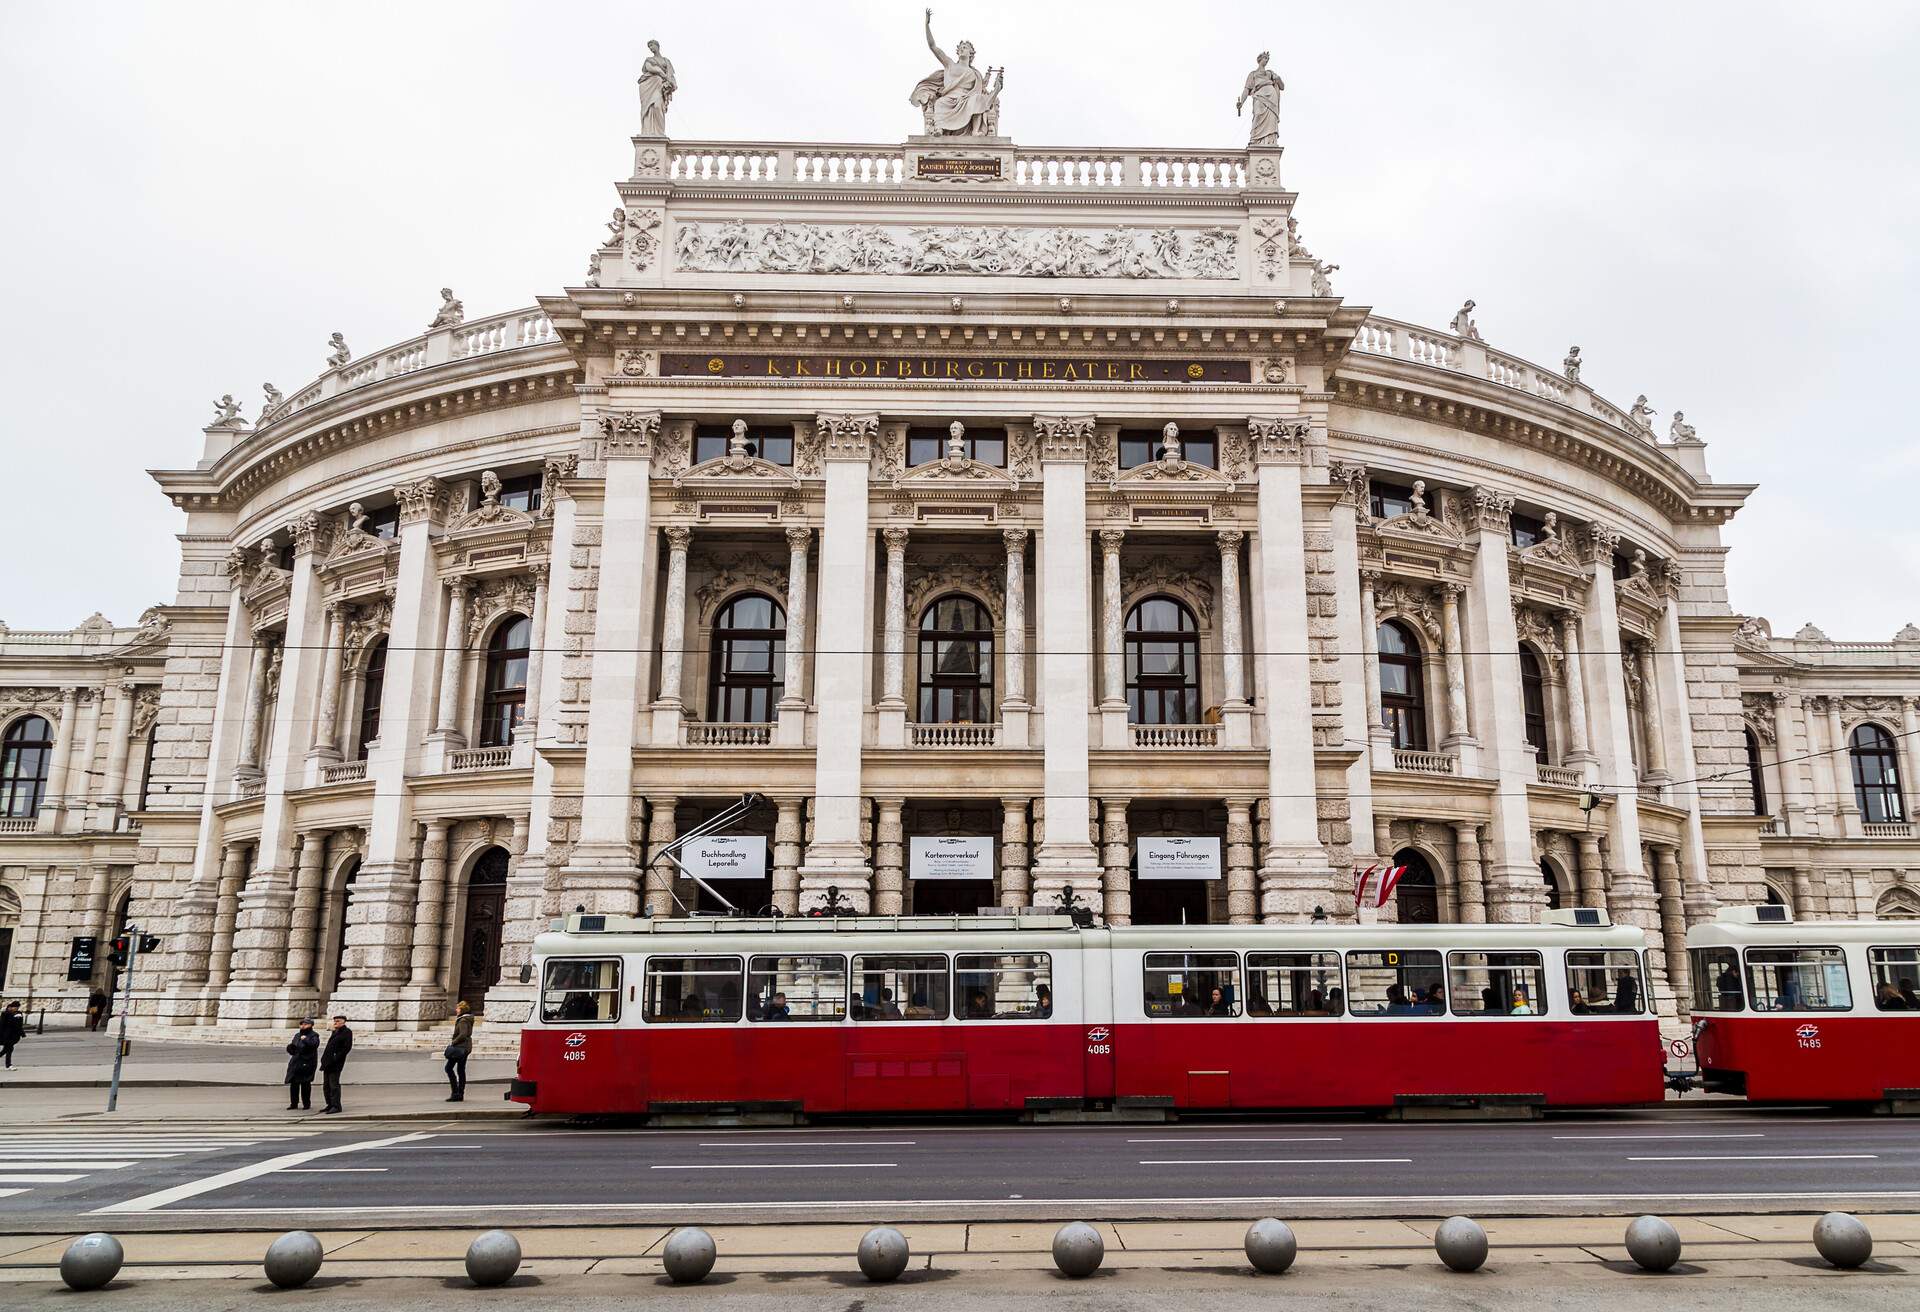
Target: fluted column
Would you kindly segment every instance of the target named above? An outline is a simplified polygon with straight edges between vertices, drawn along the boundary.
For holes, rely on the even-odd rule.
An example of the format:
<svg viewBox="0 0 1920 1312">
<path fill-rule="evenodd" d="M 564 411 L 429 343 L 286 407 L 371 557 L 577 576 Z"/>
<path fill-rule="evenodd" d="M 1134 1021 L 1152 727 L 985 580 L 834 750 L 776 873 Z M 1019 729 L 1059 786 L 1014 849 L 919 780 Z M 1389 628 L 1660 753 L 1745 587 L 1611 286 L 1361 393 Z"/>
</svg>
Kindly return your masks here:
<svg viewBox="0 0 1920 1312">
<path fill-rule="evenodd" d="M 215 909 L 215 923 L 209 962 L 208 980 L 209 988 L 217 992 L 227 984 L 230 978 L 240 892 L 246 879 L 249 850 L 244 844 L 230 844 L 224 850 Z"/>
<path fill-rule="evenodd" d="M 1485 923 L 1487 919 L 1486 894 L 1478 826 L 1470 822 L 1458 822 L 1453 825 L 1455 831 L 1458 915 L 1463 923 Z"/>
<path fill-rule="evenodd" d="M 671 526 L 663 530 L 668 546 L 668 569 L 663 601 L 662 638 L 659 703 L 669 706 L 682 706 L 687 600 L 686 576 L 691 529 L 684 526 Z M 788 649 L 789 657 L 793 649 L 790 630 Z"/>
<path fill-rule="evenodd" d="M 904 912 L 905 864 L 905 839 L 903 825 L 903 798 L 878 798 L 878 827 L 875 838 L 875 877 L 873 910 L 875 914 L 897 916 Z"/>
<path fill-rule="evenodd" d="M 131 678 L 119 682 L 110 731 L 108 760 L 99 800 L 101 825 L 112 828 L 125 809 L 123 796 L 132 735 L 132 722 L 138 687 Z"/>
<path fill-rule="evenodd" d="M 1253 840 L 1252 801 L 1228 800 L 1226 804 L 1227 817 L 1225 857 L 1229 924 L 1250 925 L 1258 922 L 1258 890 Z"/>
<path fill-rule="evenodd" d="M 1800 762 L 1794 759 L 1798 754 L 1792 746 L 1795 741 L 1793 729 L 1794 721 L 1787 690 L 1776 689 L 1771 692 L 1771 700 L 1782 811 L 1786 818 L 1786 832 L 1799 836 L 1806 836 L 1810 827 L 1805 817 L 1806 806 Z"/>
<path fill-rule="evenodd" d="M 1605 876 L 1598 835 L 1587 831 L 1575 835 L 1578 857 L 1578 895 L 1581 906 L 1605 910 L 1608 906 Z"/>
<path fill-rule="evenodd" d="M 1102 709 L 1125 707 L 1125 689 L 1123 633 L 1123 593 L 1121 573 L 1121 551 L 1124 541 L 1124 531 L 1117 529 L 1102 529 L 1099 534 L 1103 562 L 1102 579 Z"/>
<path fill-rule="evenodd" d="M 906 549 L 909 539 L 909 530 L 891 526 L 882 532 L 886 555 L 883 668 L 883 686 L 880 707 L 896 710 L 904 707 L 904 652 L 906 627 L 905 600 Z"/>
<path fill-rule="evenodd" d="M 1837 831 L 1853 836 L 1858 834 L 1861 815 L 1853 786 L 1849 745 L 1843 721 L 1842 699 L 1835 695 L 1821 699 L 1825 712 L 1829 750 L 1827 755 L 1835 801 L 1835 811 L 1839 821 Z"/>
<path fill-rule="evenodd" d="M 1689 1010 L 1691 1001 L 1690 966 L 1686 945 L 1687 921 L 1682 883 L 1675 849 L 1664 845 L 1654 845 L 1651 850 L 1655 869 L 1655 880 L 1667 979 L 1676 997 L 1679 1010 Z"/>
<path fill-rule="evenodd" d="M 1127 812 L 1129 799 L 1110 797 L 1100 801 L 1102 822 L 1100 829 L 1104 917 L 1108 925 L 1126 925 L 1131 923 L 1130 839 Z"/>
<path fill-rule="evenodd" d="M 676 872 L 671 862 L 657 859 L 662 849 L 677 838 L 676 810 L 678 799 L 674 794 L 649 797 L 650 816 L 647 832 L 647 860 L 644 879 L 644 913 L 650 916 L 661 917 L 675 915 L 678 908 L 673 887 Z"/>
<path fill-rule="evenodd" d="M 807 702 L 805 686 L 808 621 L 808 563 L 811 529 L 795 525 L 784 530 L 789 552 L 783 707 L 796 708 L 805 706 Z"/>
<path fill-rule="evenodd" d="M 1361 637 L 1367 725 L 1369 741 L 1391 748 L 1391 733 L 1383 718 L 1378 646 L 1379 623 L 1377 589 L 1382 572 L 1372 569 L 1361 571 Z M 1383 759 L 1376 755 L 1376 764 L 1390 764 L 1390 756 Z"/>
<path fill-rule="evenodd" d="M 1567 611 L 1560 615 L 1561 638 L 1563 646 L 1569 746 L 1565 761 L 1571 765 L 1584 765 L 1596 759 L 1590 745 L 1579 635 L 1581 618 L 1577 612 Z"/>
<path fill-rule="evenodd" d="M 271 644 L 256 635 L 253 643 L 247 692 L 241 735 L 240 755 L 235 770 L 235 781 L 256 780 L 262 777 L 261 760 L 262 745 L 261 736 L 264 719 L 272 651 Z"/>
<path fill-rule="evenodd" d="M 1450 748 L 1475 741 L 1468 718 L 1463 643 L 1459 611 L 1459 598 L 1465 587 L 1454 583 L 1441 584 L 1443 615 L 1443 632 L 1448 731 L 1443 740 L 1442 746 Z"/>
<path fill-rule="evenodd" d="M 522 724 L 516 728 L 516 739 L 532 740 L 537 733 L 543 684 L 547 615 L 549 600 L 551 565 L 543 562 L 531 566 L 529 571 L 533 582 L 533 600 L 530 618 L 530 637 L 527 668 L 525 710 Z"/>
<path fill-rule="evenodd" d="M 1006 628 L 1004 646 L 1006 670 L 1003 706 L 1025 707 L 1028 703 L 1026 688 L 1026 640 L 1025 553 L 1028 530 L 1022 528 L 1002 530 L 1006 554 L 1005 620 Z"/>
<path fill-rule="evenodd" d="M 1024 910 L 1031 905 L 1030 876 L 1030 850 L 1027 816 L 1027 799 L 1021 798 L 1002 798 L 1003 814 L 1000 849 L 1001 886 L 1000 906 L 1014 910 Z"/>
<path fill-rule="evenodd" d="M 37 826 L 42 832 L 55 830 L 60 827 L 62 814 L 67 810 L 73 789 L 69 777 L 78 706 L 79 688 L 70 686 L 62 689 L 60 710 L 48 775 L 48 794 L 41 808 Z"/>
<path fill-rule="evenodd" d="M 772 902 L 782 915 L 796 915 L 799 910 L 799 871 L 804 839 L 804 800 L 796 798 L 781 798 L 777 802 L 772 879 Z"/>
<path fill-rule="evenodd" d="M 419 897 L 416 905 L 410 962 L 410 987 L 431 987 L 438 979 L 441 942 L 445 929 L 443 900 L 447 891 L 450 821 L 438 817 L 427 823 L 421 849 Z"/>
<path fill-rule="evenodd" d="M 1224 669 L 1224 700 L 1227 705 L 1238 706 L 1245 702 L 1245 678 L 1239 555 L 1244 536 L 1242 530 L 1221 530 L 1217 535 L 1221 580 L 1220 599 L 1222 652 Z"/>
<path fill-rule="evenodd" d="M 296 989 L 311 989 L 317 985 L 316 962 L 321 903 L 325 873 L 324 855 L 329 833 L 321 829 L 300 832 L 295 868 L 295 885 L 288 932 L 288 949 L 284 974 L 285 986 Z"/>
<path fill-rule="evenodd" d="M 465 578 L 457 578 L 448 583 L 449 601 L 442 650 L 442 665 L 435 730 L 435 734 L 448 743 L 464 745 L 464 734 L 459 727 L 459 712 L 465 650 L 466 613 L 470 584 Z"/>
<path fill-rule="evenodd" d="M 1651 643 L 1635 644 L 1633 655 L 1641 682 L 1641 714 L 1644 750 L 1647 767 L 1647 782 L 1661 786 L 1669 781 L 1663 729 L 1664 722 L 1661 696 Z"/>
<path fill-rule="evenodd" d="M 344 606 L 338 603 L 325 606 L 321 668 L 321 684 L 313 737 L 307 757 L 310 761 L 337 762 L 341 756 L 338 741 L 338 731 L 344 626 Z"/>
</svg>

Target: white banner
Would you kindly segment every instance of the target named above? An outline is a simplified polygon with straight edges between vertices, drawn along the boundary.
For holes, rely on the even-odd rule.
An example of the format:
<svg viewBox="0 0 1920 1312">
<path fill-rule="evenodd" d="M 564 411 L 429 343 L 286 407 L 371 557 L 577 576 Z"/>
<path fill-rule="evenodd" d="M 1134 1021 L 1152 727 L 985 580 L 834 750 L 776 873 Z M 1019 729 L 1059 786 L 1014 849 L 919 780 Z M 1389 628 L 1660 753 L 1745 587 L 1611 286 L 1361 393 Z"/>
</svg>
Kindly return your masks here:
<svg viewBox="0 0 1920 1312">
<path fill-rule="evenodd" d="M 1141 880 L 1160 879 L 1219 879 L 1222 875 L 1220 838 L 1216 837 L 1141 837 L 1136 840 L 1136 877 Z"/>
<path fill-rule="evenodd" d="M 929 837 L 915 836 L 910 839 L 910 877 L 917 880 L 958 880 L 965 879 L 992 880 L 994 872 L 994 839 L 990 836 L 949 836 Z"/>
<path fill-rule="evenodd" d="M 766 838 L 762 836 L 710 836 L 688 843 L 678 854 L 678 859 L 691 874 L 707 880 L 726 879 L 758 879 L 767 876 Z"/>
</svg>

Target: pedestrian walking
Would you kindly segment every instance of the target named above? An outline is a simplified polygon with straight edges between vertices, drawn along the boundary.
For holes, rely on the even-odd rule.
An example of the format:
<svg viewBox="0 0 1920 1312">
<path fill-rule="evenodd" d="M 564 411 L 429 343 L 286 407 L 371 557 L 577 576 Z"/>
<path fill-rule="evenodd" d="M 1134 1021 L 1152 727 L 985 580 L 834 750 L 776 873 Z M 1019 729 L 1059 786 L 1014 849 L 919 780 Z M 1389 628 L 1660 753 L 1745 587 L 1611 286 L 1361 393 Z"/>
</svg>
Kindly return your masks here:
<svg viewBox="0 0 1920 1312">
<path fill-rule="evenodd" d="M 332 1025 L 319 1061 L 319 1067 L 323 1077 L 324 1108 L 322 1114 L 337 1114 L 341 1113 L 341 1076 L 353 1043 L 353 1035 L 343 1015 L 334 1015 Z"/>
<path fill-rule="evenodd" d="M 106 993 L 96 986 L 89 995 L 86 1017 L 88 1031 L 97 1031 L 105 1021 L 108 998 Z"/>
<path fill-rule="evenodd" d="M 445 1071 L 452 1091 L 447 1101 L 454 1102 L 463 1101 L 466 1084 L 466 1064 L 472 1043 L 473 1016 L 468 1003 L 463 1000 L 456 1003 L 453 1038 L 444 1050 Z"/>
<path fill-rule="evenodd" d="M 13 1054 L 15 1046 L 25 1034 L 25 1022 L 20 1003 L 16 1001 L 6 1004 L 4 1011 L 0 1011 L 0 1056 L 4 1056 L 4 1069 L 13 1070 Z"/>
<path fill-rule="evenodd" d="M 315 1032 L 313 1018 L 302 1018 L 295 1034 L 286 1046 L 289 1057 L 285 1079 L 289 1089 L 289 1110 L 311 1110 L 311 1087 L 316 1070 L 320 1041 L 319 1035 Z"/>
</svg>

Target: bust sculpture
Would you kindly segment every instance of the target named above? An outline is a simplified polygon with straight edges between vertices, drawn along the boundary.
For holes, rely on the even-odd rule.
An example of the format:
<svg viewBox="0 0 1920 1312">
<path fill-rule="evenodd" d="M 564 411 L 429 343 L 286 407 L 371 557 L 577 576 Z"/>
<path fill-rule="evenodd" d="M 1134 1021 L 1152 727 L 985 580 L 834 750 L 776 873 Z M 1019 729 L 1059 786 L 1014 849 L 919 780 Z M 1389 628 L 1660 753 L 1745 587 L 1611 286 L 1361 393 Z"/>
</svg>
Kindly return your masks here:
<svg viewBox="0 0 1920 1312">
<path fill-rule="evenodd" d="M 735 419 L 730 426 L 729 448 L 728 453 L 730 459 L 737 462 L 746 459 L 749 455 L 748 425 L 744 419 Z"/>
<path fill-rule="evenodd" d="M 956 420 L 950 424 L 946 455 L 947 461 L 956 463 L 966 460 L 965 427 L 963 423 Z"/>
<path fill-rule="evenodd" d="M 480 485 L 484 507 L 491 507 L 497 504 L 502 491 L 503 484 L 494 470 L 485 470 L 482 475 Z"/>
<path fill-rule="evenodd" d="M 1568 353 L 1563 362 L 1563 373 L 1569 382 L 1578 382 L 1582 363 L 1580 356 L 1580 348 L 1577 344 L 1569 348 Z"/>
<path fill-rule="evenodd" d="M 974 64 L 975 48 L 971 42 L 962 40 L 951 57 L 938 46 L 931 29 L 932 9 L 926 9 L 925 35 L 929 49 L 942 68 L 917 82 L 908 101 L 922 111 L 925 136 L 993 136 L 997 131 L 999 85 L 994 83 L 992 72 L 998 72 L 1000 84 L 1004 82 L 1004 69 L 982 73 Z"/>
<path fill-rule="evenodd" d="M 1178 425 L 1170 421 L 1163 427 L 1161 460 L 1166 464 L 1179 464 L 1183 458 Z"/>
<path fill-rule="evenodd" d="M 1271 52 L 1263 51 L 1257 57 L 1256 67 L 1246 76 L 1241 94 L 1236 103 L 1236 117 L 1250 100 L 1253 105 L 1248 147 L 1277 147 L 1281 94 L 1284 90 L 1283 80 L 1268 67 Z"/>
<path fill-rule="evenodd" d="M 434 318 L 429 326 L 429 330 L 460 325 L 464 319 L 463 303 L 454 297 L 451 289 L 443 287 L 440 291 L 442 302 Z"/>
<path fill-rule="evenodd" d="M 641 111 L 640 136 L 665 137 L 665 118 L 671 99 L 678 87 L 672 63 L 660 53 L 660 43 L 650 39 L 647 44 L 650 54 L 643 63 L 642 72 L 637 84 Z"/>
<path fill-rule="evenodd" d="M 1670 426 L 1669 438 L 1672 443 L 1688 443 L 1696 440 L 1696 430 L 1693 426 L 1684 422 L 1684 415 L 1682 411 L 1676 410 L 1673 414 Z"/>
</svg>

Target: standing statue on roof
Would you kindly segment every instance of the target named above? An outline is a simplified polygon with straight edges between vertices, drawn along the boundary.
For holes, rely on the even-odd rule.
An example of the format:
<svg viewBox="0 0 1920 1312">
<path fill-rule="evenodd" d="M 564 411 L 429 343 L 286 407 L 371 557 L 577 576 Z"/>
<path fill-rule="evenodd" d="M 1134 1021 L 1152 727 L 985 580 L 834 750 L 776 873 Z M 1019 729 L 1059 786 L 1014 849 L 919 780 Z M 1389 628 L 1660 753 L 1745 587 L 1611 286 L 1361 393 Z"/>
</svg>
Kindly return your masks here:
<svg viewBox="0 0 1920 1312">
<path fill-rule="evenodd" d="M 1578 345 L 1572 345 L 1563 362 L 1563 374 L 1569 382 L 1579 382 L 1582 363 L 1580 353 L 1581 349 Z"/>
<path fill-rule="evenodd" d="M 1282 78 L 1268 67 L 1271 52 L 1263 51 L 1257 57 L 1257 67 L 1246 76 L 1241 95 L 1236 103 L 1236 117 L 1251 99 L 1253 107 L 1248 147 L 1277 147 L 1281 94 L 1285 90 Z"/>
<path fill-rule="evenodd" d="M 650 54 L 643 63 L 642 74 L 637 83 L 641 110 L 640 136 L 665 137 L 665 118 L 671 99 L 678 86 L 672 62 L 661 54 L 659 40 L 649 40 L 647 44 Z"/>
<path fill-rule="evenodd" d="M 997 87 L 989 87 L 989 77 L 974 66 L 975 48 L 970 41 L 961 41 L 951 57 L 936 44 L 931 28 L 932 9 L 926 9 L 925 35 L 930 50 L 941 65 L 941 70 L 919 80 L 909 98 L 911 104 L 922 110 L 925 136 L 990 136 L 997 130 Z"/>
</svg>

